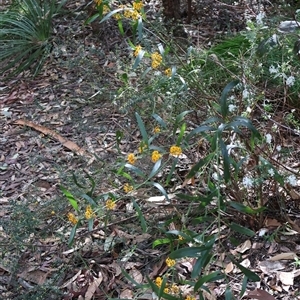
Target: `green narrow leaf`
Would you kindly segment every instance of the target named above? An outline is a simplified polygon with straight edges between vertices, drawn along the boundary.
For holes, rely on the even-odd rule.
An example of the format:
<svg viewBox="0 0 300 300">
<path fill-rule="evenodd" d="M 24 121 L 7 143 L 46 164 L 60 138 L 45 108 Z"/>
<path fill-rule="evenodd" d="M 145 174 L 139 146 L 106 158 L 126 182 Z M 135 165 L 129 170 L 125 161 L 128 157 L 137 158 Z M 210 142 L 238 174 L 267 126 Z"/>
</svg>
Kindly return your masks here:
<svg viewBox="0 0 300 300">
<path fill-rule="evenodd" d="M 143 37 L 143 22 L 141 16 L 138 20 L 138 28 L 137 26 L 138 30 L 138 35 L 139 41 L 142 41 Z"/>
<path fill-rule="evenodd" d="M 126 35 L 125 34 L 123 27 L 122 19 L 119 19 L 117 23 L 118 25 L 119 31 L 122 36 Z"/>
<path fill-rule="evenodd" d="M 72 176 L 72 178 L 74 182 L 79 188 L 86 189 L 87 187 L 80 184 L 77 180 L 75 173 L 73 171 Z"/>
<path fill-rule="evenodd" d="M 99 19 L 99 14 L 98 13 L 88 18 L 84 23 L 84 25 L 87 25 L 91 23 L 97 19 L 98 17 Z"/>
<path fill-rule="evenodd" d="M 179 135 L 177 139 L 176 145 L 180 146 L 178 145 L 180 145 L 184 135 L 186 128 L 186 123 L 183 123 L 180 129 L 180 131 Z"/>
<path fill-rule="evenodd" d="M 231 202 L 230 200 L 229 205 L 234 208 L 240 212 L 248 214 L 256 214 L 261 212 L 265 210 L 265 208 L 263 207 L 257 209 L 253 209 L 250 207 L 238 202 L 232 201 Z"/>
<path fill-rule="evenodd" d="M 224 179 L 226 183 L 229 182 L 230 178 L 230 162 L 227 147 L 221 138 L 219 141 L 221 149 L 221 151 L 223 159 L 223 165 Z"/>
<path fill-rule="evenodd" d="M 255 232 L 251 230 L 240 225 L 233 222 L 228 226 L 231 228 L 231 229 L 244 235 L 251 237 L 255 236 Z"/>
<path fill-rule="evenodd" d="M 63 193 L 67 198 L 70 203 L 75 210 L 78 211 L 78 205 L 77 201 L 71 193 L 62 186 L 60 186 L 60 188 Z"/>
<path fill-rule="evenodd" d="M 136 111 L 135 115 L 138 123 L 139 129 L 142 135 L 144 141 L 148 146 L 148 137 L 145 127 L 144 123 L 141 118 L 139 114 Z"/>
<path fill-rule="evenodd" d="M 94 220 L 93 218 L 92 218 L 88 220 L 88 230 L 91 231 L 93 230 Z"/>
<path fill-rule="evenodd" d="M 260 281 L 260 277 L 255 273 L 246 268 L 237 262 L 233 257 L 234 256 L 229 255 L 229 257 L 234 264 L 241 270 L 243 274 L 251 280 L 255 282 Z"/>
<path fill-rule="evenodd" d="M 144 50 L 140 50 L 137 57 L 136 57 L 133 67 L 133 69 L 136 69 L 137 68 L 145 53 L 145 52 Z"/>
<path fill-rule="evenodd" d="M 160 116 L 156 114 L 152 114 L 152 117 L 158 122 L 161 127 L 166 128 L 167 126 L 167 125 L 164 121 Z"/>
<path fill-rule="evenodd" d="M 195 176 L 203 166 L 206 166 L 211 160 L 214 156 L 214 153 L 211 153 L 205 157 L 199 161 L 199 162 L 194 165 L 188 174 L 187 177 L 189 179 Z"/>
<path fill-rule="evenodd" d="M 173 162 L 170 170 L 166 180 L 165 185 L 168 186 L 173 176 L 177 163 L 179 158 L 177 157 L 176 157 Z"/>
<path fill-rule="evenodd" d="M 126 163 L 125 166 L 127 168 L 135 173 L 139 176 L 143 178 L 145 178 L 145 176 L 143 172 L 138 168 L 130 164 Z"/>
<path fill-rule="evenodd" d="M 154 182 L 149 182 L 149 184 L 151 184 L 157 188 L 165 197 L 168 202 L 170 201 L 167 193 L 163 187 L 158 183 Z"/>
<path fill-rule="evenodd" d="M 82 194 L 81 197 L 88 201 L 89 204 L 94 207 L 98 205 L 97 204 L 90 196 L 86 194 Z"/>
<path fill-rule="evenodd" d="M 142 212 L 139 206 L 136 202 L 135 200 L 131 200 L 133 201 L 133 205 L 137 212 L 139 220 L 140 220 L 141 226 L 143 233 L 146 233 L 147 231 L 147 224 Z"/>
<path fill-rule="evenodd" d="M 161 245 L 169 244 L 173 241 L 172 240 L 168 238 L 163 238 L 165 239 L 158 239 L 153 242 L 152 247 L 152 248 L 156 248 L 154 247 Z"/>
<path fill-rule="evenodd" d="M 119 12 L 124 10 L 123 8 L 119 8 L 117 9 L 116 9 L 108 13 L 100 22 L 101 23 L 105 22 L 107 20 L 113 15 Z"/>
<path fill-rule="evenodd" d="M 92 176 L 87 172 L 85 172 L 85 173 L 89 180 L 91 184 L 91 188 L 90 191 L 87 192 L 87 195 L 91 197 L 92 197 L 96 186 L 96 184 Z"/>
<path fill-rule="evenodd" d="M 77 223 L 72 229 L 69 237 L 68 244 L 70 246 L 71 246 L 74 240 L 77 228 Z"/>
<path fill-rule="evenodd" d="M 225 88 L 223 89 L 220 100 L 221 112 L 223 118 L 226 118 L 228 113 L 228 107 L 227 103 L 228 93 L 241 81 L 237 80 L 235 80 L 227 84 Z"/>
<path fill-rule="evenodd" d="M 153 177 L 159 172 L 162 160 L 163 159 L 159 159 L 154 165 L 152 169 L 150 174 L 149 175 L 148 180 L 149 180 Z"/>
<path fill-rule="evenodd" d="M 235 298 L 229 286 L 227 286 L 225 292 L 225 300 L 234 300 Z"/>
<path fill-rule="evenodd" d="M 194 292 L 197 292 L 205 283 L 219 280 L 224 278 L 225 276 L 220 271 L 216 271 L 212 273 L 211 273 L 200 278 L 195 284 L 194 288 Z"/>
</svg>

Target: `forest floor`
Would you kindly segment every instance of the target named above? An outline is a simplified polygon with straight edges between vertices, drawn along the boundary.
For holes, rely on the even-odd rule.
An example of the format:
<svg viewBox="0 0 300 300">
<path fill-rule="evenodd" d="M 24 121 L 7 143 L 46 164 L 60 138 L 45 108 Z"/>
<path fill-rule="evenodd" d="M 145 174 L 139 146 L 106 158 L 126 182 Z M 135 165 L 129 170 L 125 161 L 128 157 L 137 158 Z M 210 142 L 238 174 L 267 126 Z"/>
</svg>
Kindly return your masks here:
<svg viewBox="0 0 300 300">
<path fill-rule="evenodd" d="M 114 100 L 115 94 L 122 85 L 119 74 L 119 60 L 126 60 L 129 50 L 126 41 L 110 22 L 93 26 L 84 26 L 86 11 L 81 13 L 81 1 L 70 1 L 65 8 L 71 12 L 62 19 L 54 20 L 55 36 L 54 48 L 41 73 L 34 79 L 25 72 L 7 82 L 0 82 L 0 216 L 1 220 L 0 237 L 1 256 L 0 265 L 0 299 L 7 299 L 154 299 L 151 289 L 140 290 L 124 274 L 123 269 L 139 284 L 147 282 L 147 277 L 152 280 L 168 271 L 165 262 L 169 251 L 168 247 L 152 248 L 153 241 L 161 237 L 158 227 L 160 222 L 169 218 L 169 230 L 177 228 L 172 216 L 182 217 L 190 206 L 183 202 L 175 205 L 143 204 L 143 214 L 153 232 L 144 232 L 138 223 L 135 211 L 127 208 L 127 202 L 119 203 L 108 224 L 94 228 L 92 233 L 83 228 L 77 232 L 80 243 L 71 249 L 67 243 L 71 228 L 65 218 L 70 208 L 60 189 L 61 185 L 76 194 L 82 189 L 74 183 L 73 173 L 81 184 L 90 187 L 90 176 L 96 181 L 95 194 L 114 192 L 117 184 L 112 174 L 114 163 L 139 146 L 139 129 L 133 118 L 133 110 L 123 111 Z M 224 292 L 229 284 L 237 296 L 242 288 L 242 273 L 225 259 L 225 253 L 240 254 L 245 265 L 262 277 L 259 286 L 246 286 L 251 298 L 250 290 L 258 287 L 258 294 L 252 294 L 253 299 L 272 299 L 261 290 L 275 294 L 276 299 L 299 299 L 300 271 L 293 264 L 300 250 L 300 236 L 295 230 L 278 235 L 278 240 L 263 240 L 257 236 L 250 238 L 235 236 L 226 228 L 218 228 L 224 231 L 220 239 L 215 262 L 210 266 L 212 271 L 225 266 L 231 282 L 211 282 L 208 286 L 211 294 L 205 292 L 205 299 L 225 299 Z M 231 30 L 240 31 L 243 27 L 244 6 L 233 7 L 225 5 L 213 15 L 206 14 L 211 1 L 203 1 L 202 9 L 194 8 L 194 24 L 186 24 L 187 31 L 191 34 L 192 43 L 198 47 L 207 47 L 211 41 L 221 38 L 229 28 L 227 24 L 236 24 Z M 178 273 L 188 280 L 194 260 L 184 259 L 176 266 Z M 193 291 L 187 285 L 182 285 L 183 296 Z M 230 236 L 241 242 L 237 247 L 228 242 Z M 286 144 L 295 144 L 295 136 L 291 135 Z M 117 143 L 117 132 L 122 132 L 122 140 Z M 154 8 L 159 9 L 159 2 L 150 3 Z M 103 243 L 111 243 L 113 247 L 103 248 Z M 140 200 L 149 196 L 145 195 L 135 195 Z M 300 216 L 299 206 L 294 215 Z M 195 230 L 202 230 L 201 226 Z"/>
</svg>

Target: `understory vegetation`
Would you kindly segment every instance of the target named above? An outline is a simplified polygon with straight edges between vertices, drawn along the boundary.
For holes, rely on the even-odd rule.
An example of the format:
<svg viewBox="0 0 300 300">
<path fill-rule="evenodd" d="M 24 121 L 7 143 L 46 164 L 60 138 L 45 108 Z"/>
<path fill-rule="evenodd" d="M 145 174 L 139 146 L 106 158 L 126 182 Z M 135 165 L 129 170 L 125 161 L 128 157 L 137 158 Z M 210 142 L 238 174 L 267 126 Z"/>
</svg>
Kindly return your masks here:
<svg viewBox="0 0 300 300">
<path fill-rule="evenodd" d="M 284 292 L 291 299 L 299 299 L 298 283 L 284 284 L 287 288 L 276 289 L 277 284 L 264 281 L 257 263 L 261 258 L 251 243 L 279 243 L 282 236 L 299 235 L 299 153 L 300 41 L 297 33 L 300 19 L 297 5 L 277 4 L 282 16 L 270 14 L 259 4 L 245 14 L 244 28 L 238 32 L 227 31 L 217 35 L 207 44 L 196 43 L 191 36 L 177 37 L 168 34 L 160 12 L 151 10 L 154 6 L 138 0 L 124 3 L 108 0 L 97 0 L 70 13 L 66 1 L 15 0 L 6 10 L 0 12 L 0 60 L 3 84 L 19 76 L 36 79 L 46 74 L 51 62 L 61 55 L 65 64 L 71 64 L 59 44 L 56 25 L 65 17 L 79 19 L 83 27 L 102 30 L 106 24 L 116 32 L 120 42 L 128 47 L 105 50 L 104 68 L 114 67 L 108 78 L 99 78 L 99 88 L 91 88 L 90 96 L 80 108 L 79 114 L 91 116 L 95 108 L 108 103 L 110 110 L 115 113 L 109 126 L 104 125 L 103 134 L 111 137 L 110 143 L 97 141 L 102 150 L 91 151 L 87 139 L 73 143 L 67 129 L 58 122 L 58 129 L 46 130 L 47 122 L 41 126 L 36 125 L 37 112 L 28 120 L 13 120 L 14 126 L 26 126 L 43 134 L 43 148 L 53 139 L 74 154 L 62 162 L 53 158 L 57 174 L 48 174 L 57 186 L 54 197 L 46 201 L 36 193 L 13 197 L 2 195 L 10 204 L 9 217 L 0 220 L 1 255 L 0 268 L 12 278 L 1 289 L 7 299 L 241 299 L 247 294 L 249 298 L 273 300 Z M 296 250 L 290 248 L 286 252 L 296 252 L 287 271 L 295 274 L 298 268 Z M 27 165 L 39 165 L 45 158 L 35 156 L 28 159 Z M 10 168 L 4 157 L 0 160 L 3 173 Z M 82 55 L 83 67 L 89 72 L 87 55 Z M 98 48 L 85 41 L 84 48 L 91 47 L 94 56 Z M 3 105 L 2 112 L 7 123 L 11 117 Z M 92 6 L 89 14 L 80 19 L 80 12 Z M 34 261 L 30 270 L 24 268 L 23 261 Z M 75 168 L 68 163 L 75 157 L 79 161 Z M 245 254 L 248 250 L 257 253 L 255 257 Z M 58 149 L 49 151 L 56 157 Z M 36 277 L 43 278 L 36 282 L 30 276 Z M 101 155 L 108 152 L 109 159 Z M 293 16 L 283 14 L 293 11 Z M 66 100 L 58 99 L 59 105 Z"/>
</svg>

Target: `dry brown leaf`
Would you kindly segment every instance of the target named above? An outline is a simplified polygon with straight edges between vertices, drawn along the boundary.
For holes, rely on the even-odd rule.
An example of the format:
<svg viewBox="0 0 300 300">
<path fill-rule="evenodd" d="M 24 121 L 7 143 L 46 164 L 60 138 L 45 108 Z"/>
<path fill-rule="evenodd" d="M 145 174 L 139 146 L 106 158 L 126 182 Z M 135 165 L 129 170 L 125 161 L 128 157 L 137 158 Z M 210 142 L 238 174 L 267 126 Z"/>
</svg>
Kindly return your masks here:
<svg viewBox="0 0 300 300">
<path fill-rule="evenodd" d="M 66 139 L 52 130 L 40 125 L 36 124 L 33 122 L 23 119 L 19 119 L 21 120 L 16 120 L 14 123 L 18 125 L 24 125 L 32 128 L 46 135 L 48 135 L 57 140 L 65 147 L 72 151 L 78 155 L 85 156 L 85 157 L 92 158 L 92 156 L 83 149 L 78 146 L 77 144 L 71 141 Z"/>
<path fill-rule="evenodd" d="M 100 271 L 98 274 L 98 278 L 94 277 L 94 279 L 90 284 L 85 294 L 85 296 L 84 300 L 89 300 L 93 297 L 96 290 L 97 290 L 103 279 L 102 273 Z"/>
<path fill-rule="evenodd" d="M 246 295 L 245 296 L 245 297 L 250 298 L 252 298 L 260 300 L 277 300 L 273 297 L 275 296 L 270 295 L 269 293 L 265 291 L 260 289 L 255 289 L 257 290 L 251 291 Z"/>
<path fill-rule="evenodd" d="M 131 290 L 127 289 L 126 289 L 122 291 L 119 297 L 121 298 L 119 299 L 133 299 L 133 292 Z"/>
<path fill-rule="evenodd" d="M 271 261 L 286 260 L 295 260 L 293 259 L 298 258 L 296 254 L 292 252 L 288 252 L 286 253 L 281 253 L 277 255 L 273 256 L 275 257 L 270 258 Z"/>
<path fill-rule="evenodd" d="M 34 270 L 29 272 L 27 269 L 17 276 L 26 280 L 34 283 L 40 285 L 44 284 L 46 280 L 49 273 L 48 271 L 46 274 L 46 272 L 39 270 Z"/>
<path fill-rule="evenodd" d="M 143 276 L 140 271 L 137 270 L 137 269 L 133 269 L 129 271 L 129 274 L 133 280 L 140 284 L 143 282 Z"/>
<path fill-rule="evenodd" d="M 246 240 L 245 242 L 238 246 L 235 250 L 240 253 L 244 253 L 245 252 L 251 248 L 251 244 L 252 245 L 250 240 Z"/>
<path fill-rule="evenodd" d="M 277 272 L 278 279 L 283 283 L 281 284 L 288 286 L 292 286 L 294 283 L 294 273 L 292 272 Z"/>
</svg>

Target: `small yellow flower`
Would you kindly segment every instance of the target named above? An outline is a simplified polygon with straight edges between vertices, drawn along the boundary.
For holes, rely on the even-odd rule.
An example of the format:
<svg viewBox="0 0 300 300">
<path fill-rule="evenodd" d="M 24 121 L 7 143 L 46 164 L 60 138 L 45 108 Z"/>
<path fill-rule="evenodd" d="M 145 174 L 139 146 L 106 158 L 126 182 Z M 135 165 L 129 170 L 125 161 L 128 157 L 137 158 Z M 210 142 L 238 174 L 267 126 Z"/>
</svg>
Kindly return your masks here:
<svg viewBox="0 0 300 300">
<path fill-rule="evenodd" d="M 153 163 L 155 163 L 163 156 L 156 150 L 152 152 L 152 154 L 151 159 Z"/>
<path fill-rule="evenodd" d="M 137 57 L 139 53 L 142 49 L 143 48 L 139 45 L 137 46 L 136 47 L 134 52 L 134 56 Z"/>
<path fill-rule="evenodd" d="M 178 156 L 182 154 L 182 150 L 181 147 L 174 145 L 170 147 L 170 154 L 174 156 Z"/>
<path fill-rule="evenodd" d="M 109 11 L 110 13 L 110 8 L 106 5 L 104 5 L 103 9 L 103 13 L 104 15 L 108 13 Z"/>
<path fill-rule="evenodd" d="M 100 6 L 102 2 L 102 0 L 94 0 L 94 1 L 96 5 L 96 6 Z"/>
<path fill-rule="evenodd" d="M 138 20 L 140 16 L 139 12 L 137 10 L 133 10 L 135 11 L 132 11 L 131 15 L 131 19 L 134 20 Z"/>
<path fill-rule="evenodd" d="M 105 205 L 108 210 L 114 210 L 116 206 L 116 203 L 111 199 L 109 199 L 107 200 Z"/>
<path fill-rule="evenodd" d="M 152 68 L 155 69 L 162 63 L 162 56 L 157 52 L 153 52 L 155 53 L 151 54 L 152 63 L 151 64 Z"/>
<path fill-rule="evenodd" d="M 196 300 L 196 298 L 192 296 L 188 295 L 185 299 L 186 300 Z"/>
<path fill-rule="evenodd" d="M 182 241 L 185 239 L 180 235 L 179 234 L 178 238 L 181 242 Z"/>
<path fill-rule="evenodd" d="M 164 72 L 166 76 L 171 77 L 172 76 L 172 72 L 171 68 L 169 68 L 164 71 Z"/>
<path fill-rule="evenodd" d="M 175 294 L 179 294 L 180 290 L 178 286 L 176 284 L 172 284 L 171 288 L 170 289 L 171 293 Z"/>
<path fill-rule="evenodd" d="M 69 212 L 67 215 L 69 222 L 73 224 L 74 225 L 76 225 L 78 222 L 78 220 L 73 213 Z"/>
<path fill-rule="evenodd" d="M 141 10 L 143 7 L 144 6 L 142 2 L 141 1 L 137 2 L 139 1 L 133 3 L 133 8 L 138 11 L 142 11 Z"/>
<path fill-rule="evenodd" d="M 86 208 L 85 213 L 85 218 L 88 220 L 94 217 L 95 217 L 95 216 L 92 209 L 90 205 L 89 204 Z"/>
<path fill-rule="evenodd" d="M 119 20 L 122 18 L 120 13 L 117 13 L 113 15 L 114 19 Z"/>
<path fill-rule="evenodd" d="M 176 263 L 176 261 L 172 259 L 170 259 L 169 256 L 166 260 L 166 263 L 168 267 L 173 267 Z"/>
<path fill-rule="evenodd" d="M 133 153 L 129 153 L 131 154 L 128 154 L 127 159 L 129 163 L 133 165 L 136 161 L 136 158 L 134 154 Z"/>
<path fill-rule="evenodd" d="M 167 288 L 164 288 L 164 293 L 168 294 L 169 292 L 169 288 L 165 287 Z"/>
<path fill-rule="evenodd" d="M 159 287 L 161 287 L 162 283 L 162 281 L 163 281 L 161 277 L 157 277 L 155 280 L 155 284 Z"/>
<path fill-rule="evenodd" d="M 124 189 L 125 193 L 128 193 L 132 191 L 133 190 L 133 186 L 132 186 L 127 183 L 124 185 Z"/>
<path fill-rule="evenodd" d="M 55 211 L 52 210 L 51 213 L 51 215 L 55 215 Z"/>
<path fill-rule="evenodd" d="M 132 11 L 127 9 L 127 10 L 124 11 L 124 17 L 127 18 L 131 18 L 132 14 Z"/>
<path fill-rule="evenodd" d="M 157 126 L 153 129 L 154 133 L 159 133 L 161 131 L 159 126 Z"/>
</svg>

